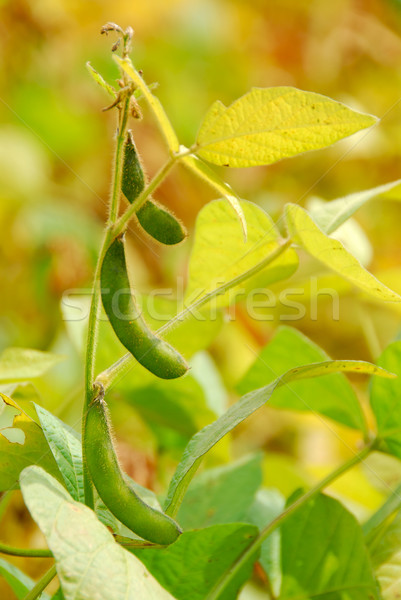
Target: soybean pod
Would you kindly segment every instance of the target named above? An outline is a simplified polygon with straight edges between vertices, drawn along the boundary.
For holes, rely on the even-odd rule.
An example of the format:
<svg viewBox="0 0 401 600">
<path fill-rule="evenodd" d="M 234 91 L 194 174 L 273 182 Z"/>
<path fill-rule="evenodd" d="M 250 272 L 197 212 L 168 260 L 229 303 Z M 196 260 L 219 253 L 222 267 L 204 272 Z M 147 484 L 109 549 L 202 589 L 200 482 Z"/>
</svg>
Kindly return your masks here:
<svg viewBox="0 0 401 600">
<path fill-rule="evenodd" d="M 106 252 L 101 269 L 101 293 L 103 305 L 110 322 L 119 340 L 136 359 L 142 365 L 157 376 L 164 379 L 173 379 L 184 375 L 188 368 L 186 361 L 172 346 L 152 332 L 141 315 L 131 290 L 127 271 L 123 238 L 119 237 L 114 240 Z"/>
<path fill-rule="evenodd" d="M 168 245 L 172 245 L 177 244 L 184 240 L 187 234 L 185 227 L 172 213 L 152 199 L 148 199 L 139 209 L 136 214 L 138 220 L 143 229 L 152 237 L 161 243 Z M 125 145 L 122 180 L 122 191 L 129 202 L 133 203 L 145 187 L 145 176 L 133 139 L 131 130 L 129 131 Z"/>
<path fill-rule="evenodd" d="M 167 515 L 148 505 L 129 487 L 120 468 L 111 437 L 108 412 L 104 399 L 104 393 L 101 387 L 99 392 L 91 404 L 86 417 L 84 433 L 85 454 L 88 468 L 92 481 L 100 497 L 106 506 L 119 521 L 140 537 L 156 544 L 168 545 L 174 542 L 182 532 L 178 524 Z"/>
</svg>

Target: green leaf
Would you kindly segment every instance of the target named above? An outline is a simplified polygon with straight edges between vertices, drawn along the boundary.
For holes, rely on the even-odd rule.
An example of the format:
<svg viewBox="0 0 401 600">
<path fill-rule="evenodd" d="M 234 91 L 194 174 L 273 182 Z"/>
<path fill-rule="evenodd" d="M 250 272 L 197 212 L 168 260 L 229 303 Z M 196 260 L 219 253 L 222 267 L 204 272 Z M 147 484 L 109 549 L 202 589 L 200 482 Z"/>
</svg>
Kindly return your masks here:
<svg viewBox="0 0 401 600">
<path fill-rule="evenodd" d="M 309 212 L 314 221 L 324 233 L 328 235 L 332 233 L 346 221 L 361 207 L 369 201 L 382 195 L 396 187 L 401 185 L 401 179 L 363 191 L 350 194 L 344 197 L 321 204 L 315 208 L 311 209 Z"/>
<path fill-rule="evenodd" d="M 284 522 L 281 528 L 281 543 L 282 585 L 279 600 L 311 600 L 309 598 L 327 600 L 379 600 L 378 591 L 360 526 L 353 515 L 346 510 L 337 500 L 324 495 L 319 495 L 298 510 Z"/>
<path fill-rule="evenodd" d="M 83 478 L 82 449 L 79 435 L 74 432 L 67 425 L 40 406 L 35 403 L 35 408 L 45 436 L 65 482 L 66 488 L 74 499 L 84 503 L 85 498 Z"/>
<path fill-rule="evenodd" d="M 116 55 L 112 55 L 118 65 L 129 77 L 141 91 L 145 99 L 153 112 L 159 126 L 164 136 L 170 151 L 173 154 L 177 153 L 180 149 L 180 145 L 176 134 L 166 114 L 162 105 L 157 97 L 153 95 L 141 76 L 135 69 L 130 59 L 128 58 L 121 58 Z"/>
<path fill-rule="evenodd" d="M 28 592 L 34 587 L 35 583 L 33 580 L 15 566 L 0 558 L 0 574 L 7 582 L 13 591 L 18 600 L 23 600 Z M 41 600 L 49 600 L 48 594 L 42 592 Z"/>
<path fill-rule="evenodd" d="M 131 550 L 145 565 L 156 579 L 178 600 L 204 600 L 220 578 L 255 539 L 258 531 L 256 527 L 246 524 L 230 523 L 232 524 L 217 525 L 196 531 L 184 532 L 174 544 L 160 550 L 152 549 L 135 549 Z M 229 589 L 224 596 L 219 596 L 219 600 L 232 600 L 237 597 L 238 588 L 250 577 L 252 570 L 252 562 L 246 564 L 245 569 L 240 572 Z"/>
<path fill-rule="evenodd" d="M 363 531 L 368 545 L 375 542 L 385 526 L 387 521 L 394 513 L 400 509 L 401 505 L 401 484 L 399 484 L 391 493 L 383 504 L 379 508 L 377 511 L 372 514 L 368 520 L 363 525 Z"/>
<path fill-rule="evenodd" d="M 7 398 L 8 397 L 0 393 L 0 435 L 7 439 L 9 442 L 14 443 L 24 444 L 25 438 L 24 432 L 20 429 L 14 427 L 14 420 L 17 415 L 21 414 L 21 411 L 16 407 L 6 403 Z"/>
<path fill-rule="evenodd" d="M 240 201 L 246 219 L 248 234 L 247 239 L 245 243 L 238 223 L 233 217 L 230 207 L 221 199 L 209 203 L 200 211 L 196 223 L 195 238 L 189 265 L 189 278 L 185 301 L 187 306 L 219 288 L 232 282 L 232 287 L 242 284 L 241 289 L 237 289 L 237 294 L 253 288 L 254 279 L 250 277 L 262 270 L 259 277 L 263 277 L 263 285 L 267 286 L 271 283 L 289 277 L 298 267 L 298 259 L 294 250 L 289 249 L 266 267 L 264 261 L 281 246 L 282 240 L 272 220 L 261 208 L 247 201 Z M 235 291 L 227 291 L 218 295 L 215 300 L 217 306 L 227 305 L 235 296 Z"/>
<path fill-rule="evenodd" d="M 0 382 L 5 383 L 17 381 L 24 381 L 41 376 L 54 366 L 64 359 L 64 357 L 46 352 L 22 348 L 8 348 L 0 355 Z"/>
<path fill-rule="evenodd" d="M 195 155 L 190 154 L 180 157 L 180 160 L 187 168 L 217 191 L 219 195 L 226 199 L 231 205 L 235 212 L 236 212 L 242 226 L 244 238 L 246 242 L 247 236 L 247 226 L 245 217 L 240 203 L 240 199 L 228 183 L 223 180 L 205 163 Z"/>
<path fill-rule="evenodd" d="M 0 433 L 0 455 L 2 458 L 0 462 L 0 491 L 8 490 L 15 487 L 18 482 L 18 478 L 22 470 L 29 465 L 36 464 L 40 465 L 47 471 L 61 480 L 61 475 L 44 436 L 41 428 L 27 413 L 22 410 L 16 402 L 4 394 L 0 394 L 0 403 L 4 402 L 5 404 L 13 409 L 15 415 L 13 424 L 14 428 L 22 432 L 24 436 L 24 440 L 22 443 L 21 434 L 16 434 L 20 436 L 16 444 L 12 439 L 8 439 Z"/>
<path fill-rule="evenodd" d="M 81 503 L 75 502 L 63 487 L 42 469 L 33 466 L 25 469 L 21 475 L 20 484 L 25 502 L 31 514 L 45 536 L 48 544 L 56 559 L 57 571 L 63 591 L 66 600 L 93 600 L 94 597 L 98 600 L 172 600 L 172 596 L 159 585 L 138 560 L 115 542 L 111 533 L 98 520 L 93 512 Z"/>
<path fill-rule="evenodd" d="M 269 385 L 253 391 L 243 397 L 233 405 L 218 419 L 198 432 L 190 441 L 186 448 L 181 460 L 170 483 L 165 508 L 169 514 L 175 514 L 189 484 L 203 457 L 214 445 L 243 421 L 267 402 L 277 388 L 297 380 L 315 377 L 343 371 L 380 375 L 384 377 L 392 377 L 392 374 L 370 363 L 362 361 L 327 361 L 325 362 L 301 366 L 288 371 Z"/>
<path fill-rule="evenodd" d="M 295 382 L 290 386 L 286 386 L 276 391 L 270 402 L 270 407 L 292 410 L 309 411 L 323 415 L 349 427 L 367 432 L 367 426 L 362 409 L 350 383 L 343 374 L 338 373 L 329 376 L 323 380 L 319 379 Z M 237 386 L 238 393 L 244 394 L 254 389 L 268 384 L 290 369 L 306 363 L 320 362 L 331 359 L 323 350 L 296 329 L 282 326 L 277 331 L 272 339 L 262 350 L 257 358 Z"/>
<path fill-rule="evenodd" d="M 285 505 L 285 499 L 279 491 L 274 489 L 263 489 L 258 491 L 254 502 L 251 506 L 248 513 L 247 521 L 257 526 L 259 530 L 263 529 L 275 518 L 284 511 Z M 261 547 L 259 562 L 267 575 L 269 579 L 270 585 L 275 596 L 278 596 L 281 586 L 282 579 L 281 568 L 281 550 L 280 531 L 276 530 L 264 541 Z"/>
<path fill-rule="evenodd" d="M 401 297 L 379 281 L 370 273 L 364 269 L 354 256 L 349 253 L 340 242 L 325 235 L 314 222 L 305 210 L 294 204 L 287 204 L 285 208 L 285 214 L 288 231 L 293 240 L 319 261 L 352 283 L 372 296 L 383 301 L 400 302 Z"/>
<path fill-rule="evenodd" d="M 124 389 L 124 396 L 127 402 L 135 408 L 150 425 L 156 425 L 174 430 L 189 438 L 201 427 L 215 419 L 215 414 L 207 407 L 203 391 L 201 387 L 191 375 L 184 378 L 170 381 L 156 381 L 151 385 Z"/>
<path fill-rule="evenodd" d="M 219 102 L 213 105 L 202 122 L 197 138 L 195 150 L 203 158 L 215 164 L 233 167 L 246 167 L 258 165 L 267 165 L 288 157 L 325 147 L 364 128 L 372 126 L 376 121 L 375 117 L 352 110 L 346 106 L 325 96 L 288 87 L 276 87 L 274 88 L 255 88 L 237 100 L 227 108 Z"/>
<path fill-rule="evenodd" d="M 105 81 L 103 77 L 93 68 L 89 61 L 86 64 L 89 73 L 97 84 L 101 86 L 106 92 L 114 98 L 116 98 L 117 95 L 113 87 Z"/>
<path fill-rule="evenodd" d="M 261 455 L 248 457 L 224 466 L 206 470 L 192 482 L 180 507 L 177 519 L 183 529 L 192 529 L 211 526 L 217 524 L 248 521 L 246 517 L 248 510 L 262 481 Z"/>
<path fill-rule="evenodd" d="M 372 560 L 376 576 L 380 585 L 382 600 L 399 600 L 401 593 L 401 513 L 398 513 L 394 520 L 388 527 L 378 544 L 373 548 L 372 555 Z"/>
<path fill-rule="evenodd" d="M 384 351 L 378 361 L 378 365 L 393 372 L 399 376 L 395 379 L 384 383 L 376 381 L 372 382 L 370 398 L 370 403 L 376 419 L 379 438 L 385 442 L 387 451 L 401 459 L 401 404 L 400 400 L 401 396 L 401 341 L 397 341 L 389 345 Z"/>
</svg>

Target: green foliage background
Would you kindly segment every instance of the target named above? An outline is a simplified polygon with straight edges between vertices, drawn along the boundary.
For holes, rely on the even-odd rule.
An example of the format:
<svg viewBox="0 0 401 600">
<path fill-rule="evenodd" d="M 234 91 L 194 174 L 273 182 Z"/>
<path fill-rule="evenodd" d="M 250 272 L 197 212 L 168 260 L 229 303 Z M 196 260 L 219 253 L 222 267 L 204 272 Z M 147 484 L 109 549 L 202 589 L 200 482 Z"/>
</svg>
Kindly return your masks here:
<svg viewBox="0 0 401 600">
<path fill-rule="evenodd" d="M 60 305 L 65 290 L 89 288 L 106 212 L 115 122 L 114 112 L 100 112 L 108 100 L 86 74 L 87 60 L 112 83 L 118 72 L 108 52 L 113 40 L 99 36 L 100 27 L 108 20 L 134 27 L 133 60 L 149 82 L 158 82 L 157 93 L 184 143 L 191 144 L 203 115 L 216 98 L 228 104 L 254 86 L 288 85 L 321 93 L 382 119 L 377 127 L 325 150 L 266 167 L 218 170 L 243 198 L 259 204 L 276 219 L 286 201 L 305 205 L 312 195 L 329 200 L 400 178 L 401 146 L 401 3 L 382 0 L 322 2 L 307 0 L 163 0 L 133 1 L 3 0 L 0 4 L 0 273 L 0 347 L 21 346 L 64 353 L 69 359 L 36 382 L 41 404 L 76 427 L 82 403 L 82 361 L 66 333 L 72 328 L 62 320 Z M 174 404 L 174 390 L 139 389 L 135 371 L 112 394 L 112 414 L 126 471 L 141 483 L 159 490 L 165 487 L 188 437 L 213 418 L 201 399 L 191 417 L 190 399 L 202 398 L 202 385 L 195 381 L 187 382 L 187 405 Z M 275 486 L 287 495 L 304 482 L 311 482 L 347 454 L 340 438 L 354 444 L 357 434 L 314 417 L 266 410 L 237 431 L 232 449 L 224 442 L 208 460 L 209 465 L 262 448 L 269 452 L 263 461 L 264 484 Z M 307 334 L 334 358 L 375 360 L 385 346 L 400 330 L 400 309 L 364 301 L 333 276 L 327 284 L 340 291 L 340 321 L 332 320 L 330 302 L 321 295 L 317 320 L 312 320 L 309 309 L 309 275 L 316 272 L 317 263 L 306 258 L 287 286 L 305 288 L 305 295 L 295 297 L 306 304 L 306 315 L 301 321 L 283 321 Z M 141 291 L 177 286 L 177 276 L 185 280 L 196 214 L 215 195 L 182 168 L 176 170 L 155 195 L 183 220 L 191 233 L 188 242 L 175 249 L 160 248 L 133 226 L 128 240 L 135 283 Z M 221 371 L 224 384 L 208 390 L 217 403 L 234 397 L 235 387 L 280 322 L 280 308 L 273 313 L 273 321 L 251 319 L 244 304 L 238 304 L 232 322 L 218 323 L 204 334 L 203 344 Z M 359 211 L 356 218 L 366 235 L 353 239 L 371 271 L 397 292 L 401 294 L 401 203 L 377 200 Z M 381 483 L 366 471 L 342 478 L 333 490 L 362 516 L 383 501 L 384 480 L 393 484 L 401 477 L 400 468 L 388 460 L 372 467 L 383 474 Z M 149 175 L 154 174 L 165 158 L 164 147 L 147 111 L 144 120 L 134 124 L 136 142 Z M 35 543 L 37 531 L 16 497 L 1 524 L 1 537 L 14 543 Z M 168 423 L 149 414 L 149 394 L 167 404 L 179 427 L 170 429 Z M 106 326 L 101 338 L 100 367 L 106 367 L 119 353 Z M 14 562 L 35 578 L 47 563 L 18 560 Z M 358 382 L 360 396 L 364 404 L 367 384 Z M 26 388 L 20 395 L 37 400 L 36 392 Z"/>
</svg>

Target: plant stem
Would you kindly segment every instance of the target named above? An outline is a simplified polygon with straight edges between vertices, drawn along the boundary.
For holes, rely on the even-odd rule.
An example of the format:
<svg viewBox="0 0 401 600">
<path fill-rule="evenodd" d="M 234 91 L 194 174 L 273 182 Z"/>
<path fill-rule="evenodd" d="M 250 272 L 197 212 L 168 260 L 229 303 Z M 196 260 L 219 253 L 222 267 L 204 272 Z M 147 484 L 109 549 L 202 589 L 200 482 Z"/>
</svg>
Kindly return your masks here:
<svg viewBox="0 0 401 600">
<path fill-rule="evenodd" d="M 95 270 L 88 327 L 88 334 L 85 367 L 85 401 L 83 409 L 82 426 L 83 435 L 85 429 L 86 415 L 94 394 L 93 387 L 95 375 L 96 346 L 98 335 L 98 327 L 100 304 L 100 274 L 102 262 L 107 249 L 113 237 L 112 228 L 118 215 L 123 165 L 123 152 L 128 122 L 130 99 L 128 92 L 120 109 L 117 133 L 113 180 L 110 204 L 109 223 L 105 230 Z M 83 443 L 82 448 L 85 501 L 90 508 L 94 507 L 93 491 L 86 465 L 86 457 Z"/>
<path fill-rule="evenodd" d="M 288 249 L 291 244 L 292 239 L 285 239 L 275 251 L 270 254 L 262 261 L 253 267 L 253 268 L 206 294 L 192 304 L 174 317 L 162 327 L 157 330 L 157 334 L 165 333 L 184 321 L 187 316 L 204 305 L 217 296 L 222 295 L 231 288 L 241 284 L 242 282 L 251 277 L 266 267 Z M 96 380 L 101 383 L 106 391 L 121 377 L 128 372 L 134 359 L 130 353 L 128 353 L 110 367 L 98 375 Z"/>
<path fill-rule="evenodd" d="M 19 548 L 13 547 L 3 543 L 0 543 L 0 554 L 4 554 L 12 556 L 29 557 L 52 557 L 53 555 L 51 551 L 46 549 L 31 549 Z"/>
<path fill-rule="evenodd" d="M 264 541 L 294 513 L 344 473 L 367 457 L 374 447 L 375 441 L 373 441 L 350 459 L 335 470 L 305 494 L 299 498 L 282 513 L 272 521 L 261 531 L 259 535 L 236 561 L 228 571 L 226 571 L 213 589 L 208 595 L 206 600 L 217 600 L 239 572 L 246 562 L 252 560 L 253 556 L 256 561 L 256 555 Z"/>
<path fill-rule="evenodd" d="M 148 185 L 127 209 L 122 216 L 118 219 L 113 228 L 113 237 L 116 237 L 123 232 L 132 216 L 141 208 L 151 194 L 164 180 L 176 163 L 179 158 L 179 154 L 169 158 L 168 160 L 161 168 Z"/>
<path fill-rule="evenodd" d="M 54 564 L 43 576 L 35 585 L 26 596 L 25 596 L 23 600 L 36 600 L 41 594 L 52 580 L 57 574 L 56 567 Z"/>
</svg>

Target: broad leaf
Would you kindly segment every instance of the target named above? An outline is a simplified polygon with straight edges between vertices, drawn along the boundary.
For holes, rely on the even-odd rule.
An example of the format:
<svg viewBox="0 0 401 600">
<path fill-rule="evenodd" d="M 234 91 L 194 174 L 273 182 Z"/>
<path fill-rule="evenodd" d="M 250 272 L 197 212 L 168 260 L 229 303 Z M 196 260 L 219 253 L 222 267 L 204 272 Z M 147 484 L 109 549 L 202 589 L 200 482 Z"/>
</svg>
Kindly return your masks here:
<svg viewBox="0 0 401 600">
<path fill-rule="evenodd" d="M 401 484 L 399 484 L 391 493 L 385 502 L 381 505 L 377 511 L 373 513 L 367 521 L 363 525 L 363 531 L 368 545 L 374 544 L 378 537 L 380 537 L 382 531 L 386 526 L 389 517 L 401 508 Z"/>
<path fill-rule="evenodd" d="M 16 416 L 21 414 L 21 411 L 15 406 L 7 404 L 8 397 L 0 393 L 0 435 L 7 439 L 9 442 L 14 443 L 24 444 L 25 439 L 25 435 L 22 429 L 14 427 L 14 420 Z"/>
<path fill-rule="evenodd" d="M 38 467 L 29 467 L 21 473 L 20 484 L 25 502 L 31 514 L 44 534 L 48 544 L 56 559 L 57 571 L 63 591 L 66 600 L 94 600 L 111 600 L 172 600 L 172 596 L 160 586 L 139 561 L 115 542 L 111 533 L 98 520 L 93 512 L 81 503 L 75 502 L 64 488 L 48 474 Z"/>
<path fill-rule="evenodd" d="M 286 386 L 276 391 L 270 402 L 270 407 L 311 412 L 321 414 L 349 427 L 366 432 L 367 427 L 361 407 L 351 385 L 343 374 L 338 373 L 329 376 L 323 380 L 319 379 L 295 382 L 290 386 Z M 239 383 L 237 387 L 239 393 L 243 394 L 267 384 L 290 369 L 306 363 L 320 362 L 331 359 L 323 350 L 296 329 L 284 326 L 279 328 L 271 341 L 263 348 L 258 357 Z"/>
<path fill-rule="evenodd" d="M 183 164 L 196 175 L 207 183 L 223 197 L 229 202 L 240 220 L 243 230 L 245 241 L 247 237 L 247 226 L 245 217 L 240 203 L 240 199 L 228 183 L 223 180 L 205 163 L 195 155 L 189 154 L 181 157 L 180 159 Z"/>
<path fill-rule="evenodd" d="M 180 507 L 177 520 L 184 529 L 195 529 L 223 523 L 249 521 L 246 517 L 248 509 L 254 500 L 255 495 L 262 482 L 261 455 L 246 458 L 221 467 L 206 470 L 192 482 Z"/>
<path fill-rule="evenodd" d="M 285 505 L 285 500 L 281 493 L 274 489 L 261 489 L 257 494 L 254 502 L 249 509 L 247 521 L 257 526 L 259 530 L 263 529 L 275 518 L 284 511 Z M 280 531 L 276 530 L 264 541 L 261 547 L 259 562 L 267 575 L 273 592 L 277 597 L 281 587 L 282 576 L 281 571 L 281 550 Z"/>
<path fill-rule="evenodd" d="M 59 419 L 40 406 L 36 404 L 35 408 L 45 436 L 62 475 L 67 489 L 74 499 L 81 502 L 85 501 L 83 478 L 82 453 L 81 443 L 78 435 Z"/>
<path fill-rule="evenodd" d="M 393 375 L 375 365 L 362 361 L 327 361 L 322 363 L 301 366 L 288 371 L 269 385 L 253 391 L 243 397 L 233 405 L 218 419 L 198 432 L 189 442 L 173 477 L 170 483 L 166 504 L 166 509 L 169 514 L 175 514 L 188 486 L 191 479 L 194 475 L 204 455 L 220 440 L 249 416 L 264 405 L 270 398 L 275 390 L 279 387 L 300 379 L 306 379 L 343 371 L 380 375 L 386 377 L 392 377 Z"/>
<path fill-rule="evenodd" d="M 131 550 L 145 565 L 156 579 L 178 600 L 204 600 L 221 577 L 252 542 L 256 538 L 258 531 L 256 527 L 247 524 L 231 523 L 232 524 L 217 525 L 196 531 L 184 532 L 175 543 L 168 547 L 160 550 L 153 549 Z M 251 560 L 238 574 L 224 596 L 219 596 L 219 600 L 231 600 L 237 597 L 238 588 L 250 577 L 253 565 Z"/>
<path fill-rule="evenodd" d="M 401 185 L 401 179 L 395 181 L 362 191 L 350 194 L 344 197 L 320 204 L 309 211 L 313 219 L 323 232 L 328 235 L 332 233 L 347 220 L 361 207 L 367 202 L 384 194 Z"/>
<path fill-rule="evenodd" d="M 141 91 L 150 108 L 153 112 L 159 126 L 164 136 L 171 153 L 175 153 L 179 151 L 180 147 L 178 139 L 174 130 L 158 98 L 153 95 L 141 76 L 135 69 L 130 59 L 126 58 L 123 59 L 114 54 L 113 57 L 118 65 L 129 77 Z"/>
<path fill-rule="evenodd" d="M 389 345 L 384 351 L 378 361 L 378 364 L 384 368 L 390 370 L 399 376 L 395 379 L 390 381 L 384 382 L 373 381 L 371 388 L 370 403 L 376 419 L 379 438 L 385 442 L 386 449 L 397 457 L 401 458 L 401 356 L 401 341 L 397 341 Z"/>
<path fill-rule="evenodd" d="M 352 283 L 372 296 L 383 301 L 401 302 L 401 297 L 379 281 L 370 273 L 363 268 L 356 258 L 349 253 L 339 241 L 329 237 L 322 232 L 305 210 L 294 204 L 287 204 L 285 208 L 285 214 L 288 231 L 293 240 L 319 261 Z"/>
<path fill-rule="evenodd" d="M 252 275 L 262 271 L 260 275 L 265 286 L 273 282 L 289 277 L 298 267 L 298 259 L 294 250 L 288 249 L 268 266 L 263 262 L 282 245 L 282 240 L 272 220 L 261 208 L 247 201 L 240 201 L 246 219 L 248 232 L 247 241 L 244 242 L 241 229 L 230 208 L 224 200 L 216 200 L 209 203 L 200 211 L 196 223 L 195 238 L 189 265 L 189 280 L 186 292 L 186 302 L 187 306 L 224 286 L 235 287 L 238 289 L 219 293 L 214 300 L 215 306 L 226 306 L 240 291 L 244 296 L 246 291 L 253 288 Z"/>
<path fill-rule="evenodd" d="M 258 165 L 267 165 L 288 157 L 325 147 L 364 128 L 372 126 L 376 121 L 375 117 L 357 112 L 325 96 L 288 87 L 276 87 L 274 88 L 254 88 L 226 108 L 220 101 L 213 104 L 202 123 L 197 137 L 195 151 L 203 158 L 215 164 L 233 167 L 246 167 Z"/>
<path fill-rule="evenodd" d="M 0 382 L 5 383 L 17 381 L 26 381 L 40 376 L 64 359 L 64 357 L 46 352 L 22 348 L 8 348 L 0 355 Z"/>
<path fill-rule="evenodd" d="M 372 560 L 376 576 L 380 584 L 382 600 L 398 600 L 401 595 L 401 513 L 398 513 L 396 517 L 388 527 L 381 539 L 374 547 L 372 551 Z"/>
<path fill-rule="evenodd" d="M 35 583 L 33 580 L 15 566 L 0 558 L 0 576 L 2 576 L 11 588 L 18 600 L 23 600 L 29 591 L 34 587 Z M 44 591 L 41 596 L 41 600 L 49 600 L 49 596 Z"/>
<path fill-rule="evenodd" d="M 22 470 L 29 465 L 36 464 L 40 465 L 47 471 L 56 477 L 62 479 L 60 473 L 42 431 L 41 427 L 25 412 L 21 409 L 15 401 L 0 393 L 0 404 L 3 402 L 13 410 L 15 414 L 12 431 L 19 430 L 18 438 L 15 442 L 2 435 L 3 431 L 0 431 L 0 454 L 2 458 L 0 464 L 0 491 L 8 490 L 14 487 L 18 484 L 18 478 Z M 22 442 L 22 433 L 25 436 Z"/>
<path fill-rule="evenodd" d="M 311 598 L 318 600 L 379 600 L 377 587 L 365 545 L 362 531 L 354 516 L 346 510 L 339 501 L 324 495 L 319 495 L 298 510 L 285 521 L 281 528 L 281 545 L 282 585 L 279 600 L 307 600 Z"/>
</svg>

